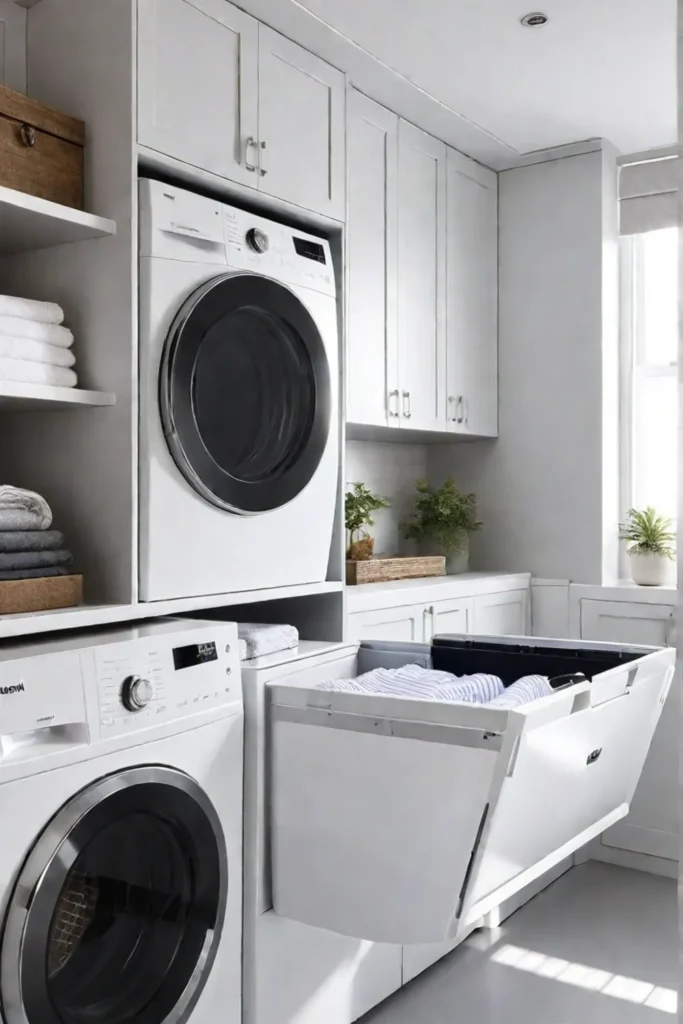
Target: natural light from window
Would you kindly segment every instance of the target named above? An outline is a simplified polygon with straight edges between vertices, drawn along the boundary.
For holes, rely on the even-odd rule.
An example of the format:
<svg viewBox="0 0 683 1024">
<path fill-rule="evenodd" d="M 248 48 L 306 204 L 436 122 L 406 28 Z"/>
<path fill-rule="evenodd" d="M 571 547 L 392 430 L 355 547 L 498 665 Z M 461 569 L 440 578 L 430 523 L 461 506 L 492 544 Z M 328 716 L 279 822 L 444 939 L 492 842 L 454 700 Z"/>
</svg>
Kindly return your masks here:
<svg viewBox="0 0 683 1024">
<path fill-rule="evenodd" d="M 631 426 L 629 467 L 624 496 L 625 504 L 641 508 L 653 506 L 661 513 L 675 520 L 677 515 L 677 393 L 678 303 L 678 228 L 667 228 L 624 238 L 624 268 L 626 276 L 626 352 L 630 366 L 628 399 Z"/>
</svg>

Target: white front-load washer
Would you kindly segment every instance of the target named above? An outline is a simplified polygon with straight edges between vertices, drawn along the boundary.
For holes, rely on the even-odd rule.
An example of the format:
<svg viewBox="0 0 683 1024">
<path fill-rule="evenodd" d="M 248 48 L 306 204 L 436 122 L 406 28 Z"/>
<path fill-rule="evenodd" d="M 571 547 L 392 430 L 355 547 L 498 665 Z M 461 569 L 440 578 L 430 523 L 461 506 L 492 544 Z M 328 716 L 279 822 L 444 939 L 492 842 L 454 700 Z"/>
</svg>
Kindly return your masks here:
<svg viewBox="0 0 683 1024">
<path fill-rule="evenodd" d="M 147 601 L 322 582 L 326 579 L 337 497 L 339 463 L 337 302 L 328 241 L 157 181 L 140 180 L 140 469 L 139 596 Z"/>
<path fill-rule="evenodd" d="M 235 624 L 161 620 L 149 625 L 10 646 L 0 649 L 0 909 L 0 1017 L 5 1024 L 239 1024 L 241 1016 L 242 801 L 243 710 Z"/>
</svg>

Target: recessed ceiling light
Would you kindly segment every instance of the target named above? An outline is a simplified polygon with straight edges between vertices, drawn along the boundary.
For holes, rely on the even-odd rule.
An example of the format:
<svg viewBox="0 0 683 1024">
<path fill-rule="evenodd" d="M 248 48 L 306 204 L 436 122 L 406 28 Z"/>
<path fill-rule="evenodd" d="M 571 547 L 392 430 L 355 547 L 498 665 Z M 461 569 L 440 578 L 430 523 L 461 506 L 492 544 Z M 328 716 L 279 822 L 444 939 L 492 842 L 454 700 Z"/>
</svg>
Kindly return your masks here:
<svg viewBox="0 0 683 1024">
<path fill-rule="evenodd" d="M 548 21 L 548 16 L 540 12 L 533 12 L 524 16 L 520 19 L 523 26 L 528 27 L 539 27 L 545 25 Z"/>
</svg>

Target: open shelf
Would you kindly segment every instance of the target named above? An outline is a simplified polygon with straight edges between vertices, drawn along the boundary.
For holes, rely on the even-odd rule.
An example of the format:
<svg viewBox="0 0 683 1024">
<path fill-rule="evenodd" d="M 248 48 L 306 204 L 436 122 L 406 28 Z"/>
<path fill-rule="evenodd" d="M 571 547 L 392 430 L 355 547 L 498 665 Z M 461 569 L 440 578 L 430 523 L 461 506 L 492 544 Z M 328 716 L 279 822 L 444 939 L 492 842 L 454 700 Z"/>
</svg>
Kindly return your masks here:
<svg viewBox="0 0 683 1024">
<path fill-rule="evenodd" d="M 318 583 L 306 584 L 255 591 L 226 593 L 196 597 L 180 598 L 156 602 L 141 602 L 129 604 L 112 604 L 88 605 L 28 613 L 0 615 L 0 640 L 34 635 L 60 630 L 105 627 L 135 621 L 182 614 L 186 612 L 256 603 L 280 599 L 313 596 L 342 592 L 345 586 L 337 580 Z"/>
<path fill-rule="evenodd" d="M 69 410 L 80 407 L 98 407 L 115 405 L 115 395 L 111 393 L 85 390 L 83 389 L 58 387 L 0 380 L 0 412 Z"/>
<path fill-rule="evenodd" d="M 0 186 L 0 255 L 8 255 L 60 245 L 67 243 L 116 234 L 116 225 L 114 221 L 71 208 L 12 189 Z"/>
</svg>

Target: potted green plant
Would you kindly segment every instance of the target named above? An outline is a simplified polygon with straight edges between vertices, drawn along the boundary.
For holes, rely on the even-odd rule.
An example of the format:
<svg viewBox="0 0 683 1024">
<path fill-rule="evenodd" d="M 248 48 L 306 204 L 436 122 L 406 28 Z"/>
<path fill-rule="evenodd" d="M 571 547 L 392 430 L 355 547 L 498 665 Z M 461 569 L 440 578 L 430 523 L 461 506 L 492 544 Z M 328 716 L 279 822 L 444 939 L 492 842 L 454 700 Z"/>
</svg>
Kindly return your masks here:
<svg viewBox="0 0 683 1024">
<path fill-rule="evenodd" d="M 620 525 L 620 538 L 627 543 L 633 581 L 638 585 L 649 586 L 661 585 L 669 581 L 672 561 L 676 558 L 674 546 L 676 538 L 671 519 L 658 514 L 654 508 L 649 507 L 643 510 L 630 509 L 627 514 L 626 522 Z"/>
<path fill-rule="evenodd" d="M 368 560 L 372 555 L 374 550 L 374 539 L 364 527 L 374 525 L 373 513 L 378 510 L 389 507 L 390 503 L 387 499 L 374 494 L 361 482 L 355 482 L 345 496 L 345 525 L 348 532 L 348 540 L 347 559 L 354 561 Z"/>
<path fill-rule="evenodd" d="M 481 529 L 482 523 L 477 520 L 477 504 L 475 495 L 462 493 L 457 488 L 453 479 L 449 477 L 440 488 L 431 488 L 426 480 L 417 480 L 416 485 L 417 494 L 413 516 L 404 526 L 404 536 L 446 556 L 446 570 L 449 575 L 468 571 L 469 565 L 469 539 L 471 534 Z"/>
</svg>

